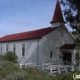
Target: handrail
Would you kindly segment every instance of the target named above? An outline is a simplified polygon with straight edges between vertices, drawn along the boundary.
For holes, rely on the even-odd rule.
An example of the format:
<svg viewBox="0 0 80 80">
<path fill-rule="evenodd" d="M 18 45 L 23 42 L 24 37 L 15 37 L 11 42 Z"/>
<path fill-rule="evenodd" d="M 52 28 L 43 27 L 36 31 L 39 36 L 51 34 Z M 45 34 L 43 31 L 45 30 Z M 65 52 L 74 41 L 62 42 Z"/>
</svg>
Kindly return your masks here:
<svg viewBox="0 0 80 80">
<path fill-rule="evenodd" d="M 35 67 L 39 69 L 45 70 L 49 72 L 51 74 L 58 72 L 61 73 L 62 71 L 66 71 L 64 72 L 67 73 L 70 67 L 70 71 L 73 71 L 74 70 L 74 66 L 70 65 L 61 65 L 57 64 L 59 65 L 53 65 L 55 64 L 51 65 L 45 64 L 41 62 L 33 62 L 31 63 L 25 63 L 20 65 L 21 68 L 32 67 L 30 66 Z M 67 61 L 62 61 L 65 62 L 68 64 L 71 64 Z"/>
<path fill-rule="evenodd" d="M 75 60 L 78 64 L 80 62 L 76 60 Z"/>
<path fill-rule="evenodd" d="M 78 66 L 79 66 L 79 61 L 75 60 L 75 65 Z"/>
<path fill-rule="evenodd" d="M 70 65 L 72 65 L 69 61 L 65 61 Z"/>
<path fill-rule="evenodd" d="M 64 64 L 66 65 L 73 65 L 68 61 L 63 61 L 62 64 L 66 63 Z"/>
</svg>

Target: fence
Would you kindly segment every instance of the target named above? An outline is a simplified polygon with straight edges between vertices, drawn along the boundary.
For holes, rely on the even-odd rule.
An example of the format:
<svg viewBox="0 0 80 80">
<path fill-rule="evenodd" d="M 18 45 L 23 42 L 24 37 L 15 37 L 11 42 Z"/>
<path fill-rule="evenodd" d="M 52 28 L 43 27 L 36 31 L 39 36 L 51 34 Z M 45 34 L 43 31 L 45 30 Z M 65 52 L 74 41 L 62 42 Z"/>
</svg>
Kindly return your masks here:
<svg viewBox="0 0 80 80">
<path fill-rule="evenodd" d="M 74 66 L 70 65 L 59 65 L 58 63 L 50 62 L 44 62 L 40 63 L 32 62 L 34 63 L 30 63 L 20 64 L 20 68 L 32 67 L 36 67 L 36 68 L 44 70 L 51 74 L 60 73 L 66 74 L 71 71 L 74 71 Z M 68 61 L 67 63 L 69 64 Z"/>
</svg>

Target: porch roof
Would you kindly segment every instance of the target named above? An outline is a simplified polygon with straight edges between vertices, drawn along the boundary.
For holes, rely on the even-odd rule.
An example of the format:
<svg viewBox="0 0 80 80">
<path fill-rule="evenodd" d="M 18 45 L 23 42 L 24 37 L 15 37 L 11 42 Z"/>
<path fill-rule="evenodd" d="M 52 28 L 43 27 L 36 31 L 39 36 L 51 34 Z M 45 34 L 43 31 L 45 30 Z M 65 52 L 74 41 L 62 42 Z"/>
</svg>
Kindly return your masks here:
<svg viewBox="0 0 80 80">
<path fill-rule="evenodd" d="M 75 48 L 76 44 L 65 44 L 61 46 L 60 49 L 71 49 Z"/>
</svg>

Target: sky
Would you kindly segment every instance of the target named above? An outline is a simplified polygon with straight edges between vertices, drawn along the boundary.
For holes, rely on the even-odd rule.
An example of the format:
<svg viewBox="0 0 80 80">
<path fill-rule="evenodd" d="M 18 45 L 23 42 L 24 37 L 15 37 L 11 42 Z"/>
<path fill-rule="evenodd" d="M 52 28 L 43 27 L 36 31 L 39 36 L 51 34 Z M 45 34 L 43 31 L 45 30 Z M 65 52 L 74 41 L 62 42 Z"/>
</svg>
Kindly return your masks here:
<svg viewBox="0 0 80 80">
<path fill-rule="evenodd" d="M 11 34 L 18 33 L 22 32 L 29 31 L 33 30 L 38 29 L 49 27 L 51 26 L 50 21 L 51 21 L 53 16 L 56 3 L 57 0 L 0 0 L 0 37 Z M 70 31 L 70 28 L 69 29 Z"/>
</svg>

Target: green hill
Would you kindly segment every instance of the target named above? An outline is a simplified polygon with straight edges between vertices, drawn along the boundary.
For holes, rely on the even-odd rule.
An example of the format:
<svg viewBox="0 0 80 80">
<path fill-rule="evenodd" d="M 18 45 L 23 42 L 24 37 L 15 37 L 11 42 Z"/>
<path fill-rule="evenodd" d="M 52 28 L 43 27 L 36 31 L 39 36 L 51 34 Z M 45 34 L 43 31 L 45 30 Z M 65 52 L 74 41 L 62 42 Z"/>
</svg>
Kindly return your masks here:
<svg viewBox="0 0 80 80">
<path fill-rule="evenodd" d="M 6 60 L 7 61 L 0 59 L 0 80 L 53 80 L 54 77 L 50 75 L 46 72 L 41 70 L 37 70 L 39 69 L 29 67 L 25 69 L 20 69 L 18 65 L 15 65 L 15 64 L 11 62 Z"/>
</svg>

